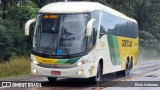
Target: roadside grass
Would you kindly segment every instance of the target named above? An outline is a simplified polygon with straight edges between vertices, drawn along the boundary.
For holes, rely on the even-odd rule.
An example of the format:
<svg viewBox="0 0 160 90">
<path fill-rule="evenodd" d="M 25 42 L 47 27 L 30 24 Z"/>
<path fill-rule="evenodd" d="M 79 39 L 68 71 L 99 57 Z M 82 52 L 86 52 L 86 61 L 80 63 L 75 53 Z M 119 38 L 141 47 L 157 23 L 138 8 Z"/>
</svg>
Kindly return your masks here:
<svg viewBox="0 0 160 90">
<path fill-rule="evenodd" d="M 4 63 L 0 63 L 0 78 L 10 77 L 19 76 L 23 76 L 31 74 L 30 73 L 30 62 L 29 57 L 25 56 L 21 56 L 23 57 L 17 57 L 13 58 L 9 61 Z"/>
</svg>

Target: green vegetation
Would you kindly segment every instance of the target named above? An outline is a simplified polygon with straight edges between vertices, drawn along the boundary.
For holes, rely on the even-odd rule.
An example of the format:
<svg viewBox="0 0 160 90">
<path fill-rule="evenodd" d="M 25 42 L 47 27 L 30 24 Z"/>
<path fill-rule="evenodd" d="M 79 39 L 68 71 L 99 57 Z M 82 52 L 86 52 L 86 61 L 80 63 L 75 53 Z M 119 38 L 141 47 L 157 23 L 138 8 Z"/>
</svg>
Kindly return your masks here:
<svg viewBox="0 0 160 90">
<path fill-rule="evenodd" d="M 16 0 L 1 0 L 2 4 L 1 3 L 0 14 L 0 49 L 0 62 L 4 62 L 9 60 L 10 57 L 15 56 L 20 56 L 28 54 L 31 50 L 31 41 L 32 41 L 29 36 L 29 38 L 24 36 L 24 26 L 25 22 L 31 18 L 35 18 L 38 10 L 37 6 L 33 3 L 28 0 L 24 0 L 24 1 L 20 3 L 16 2 Z"/>
<path fill-rule="evenodd" d="M 22 75 L 29 75 L 30 73 L 30 61 L 28 57 L 16 57 L 12 58 L 9 62 L 1 63 L 0 64 L 0 78 L 5 77 L 17 76 Z"/>
</svg>

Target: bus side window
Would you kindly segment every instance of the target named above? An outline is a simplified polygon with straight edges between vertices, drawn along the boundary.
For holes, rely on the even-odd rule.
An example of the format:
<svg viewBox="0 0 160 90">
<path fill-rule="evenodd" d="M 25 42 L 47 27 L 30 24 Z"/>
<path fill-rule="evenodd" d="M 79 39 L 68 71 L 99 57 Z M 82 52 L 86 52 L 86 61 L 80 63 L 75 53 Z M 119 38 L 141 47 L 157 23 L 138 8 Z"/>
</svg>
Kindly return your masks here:
<svg viewBox="0 0 160 90">
<path fill-rule="evenodd" d="M 133 34 L 133 38 L 137 38 L 138 34 L 138 25 L 135 23 L 133 23 L 133 29 L 134 33 Z"/>
<path fill-rule="evenodd" d="M 126 35 L 127 37 L 131 37 L 131 30 L 132 32 L 131 28 L 132 29 L 130 25 L 130 22 L 128 20 L 126 27 Z"/>
<path fill-rule="evenodd" d="M 94 18 L 95 20 L 95 22 L 93 24 L 93 29 L 91 34 L 92 35 L 88 37 L 88 50 L 90 50 L 95 46 L 97 37 L 97 34 L 99 23 L 100 11 L 95 11 L 91 12 L 91 18 Z"/>
<path fill-rule="evenodd" d="M 93 28 L 93 38 L 94 36 L 93 41 L 93 47 L 96 43 L 96 39 L 97 33 L 96 28 Z"/>
<path fill-rule="evenodd" d="M 97 34 L 96 28 L 93 28 L 91 35 L 90 37 L 89 35 L 89 49 L 91 49 L 95 46 L 96 42 L 96 38 Z"/>
<path fill-rule="evenodd" d="M 115 35 L 115 16 L 114 16 L 110 14 L 108 16 L 108 24 L 107 22 L 108 28 L 108 34 L 113 35 Z"/>
<path fill-rule="evenodd" d="M 104 12 L 102 12 L 102 15 L 100 29 L 99 38 L 100 38 L 104 35 L 108 33 L 109 27 L 110 21 L 109 23 L 110 17 L 109 18 L 110 15 L 108 13 Z"/>
<path fill-rule="evenodd" d="M 101 38 L 105 33 L 105 29 L 101 24 L 100 29 L 100 33 L 99 38 Z"/>
</svg>

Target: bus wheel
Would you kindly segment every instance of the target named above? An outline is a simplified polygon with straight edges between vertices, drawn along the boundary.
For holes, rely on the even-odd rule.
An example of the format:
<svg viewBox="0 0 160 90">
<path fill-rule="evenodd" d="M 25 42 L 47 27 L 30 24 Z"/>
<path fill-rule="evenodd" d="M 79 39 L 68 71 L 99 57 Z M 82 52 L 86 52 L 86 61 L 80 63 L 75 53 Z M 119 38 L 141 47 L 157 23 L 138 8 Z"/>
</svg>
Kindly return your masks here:
<svg viewBox="0 0 160 90">
<path fill-rule="evenodd" d="M 124 71 L 124 76 L 129 76 L 131 68 L 131 66 L 129 62 L 126 64 L 126 69 Z"/>
<path fill-rule="evenodd" d="M 49 82 L 53 82 L 51 83 L 56 82 L 57 78 L 55 77 L 47 77 Z"/>
<path fill-rule="evenodd" d="M 100 81 L 102 74 L 102 69 L 100 63 L 98 65 L 96 78 L 95 79 L 96 81 Z"/>
<path fill-rule="evenodd" d="M 97 83 L 96 82 L 101 80 L 102 73 L 102 69 L 100 64 L 99 62 L 97 69 L 97 75 L 95 76 L 90 78 L 93 83 Z"/>
<path fill-rule="evenodd" d="M 129 76 L 131 68 L 131 64 L 127 62 L 126 65 L 126 69 L 121 71 L 116 72 L 116 75 L 119 76 Z"/>
</svg>

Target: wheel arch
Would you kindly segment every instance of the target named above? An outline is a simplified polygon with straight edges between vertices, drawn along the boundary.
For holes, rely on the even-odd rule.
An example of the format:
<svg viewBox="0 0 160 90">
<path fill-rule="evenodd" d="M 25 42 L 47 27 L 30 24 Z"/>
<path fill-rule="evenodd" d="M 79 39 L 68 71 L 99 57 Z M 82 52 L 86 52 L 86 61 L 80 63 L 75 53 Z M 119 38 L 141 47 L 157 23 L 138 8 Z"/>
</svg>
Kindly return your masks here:
<svg viewBox="0 0 160 90">
<path fill-rule="evenodd" d="M 99 61 L 99 63 L 101 66 L 101 70 L 102 70 L 101 74 L 103 74 L 103 67 L 104 69 L 103 65 L 103 61 L 102 57 Z"/>
<path fill-rule="evenodd" d="M 99 63 L 100 63 L 102 72 L 103 75 L 104 70 L 103 72 L 104 66 L 104 60 L 102 56 L 101 56 L 97 59 L 96 64 L 96 68 L 97 68 Z M 97 70 L 98 69 L 96 69 L 96 70 Z M 97 74 L 97 73 L 96 72 L 96 74 Z"/>
</svg>

